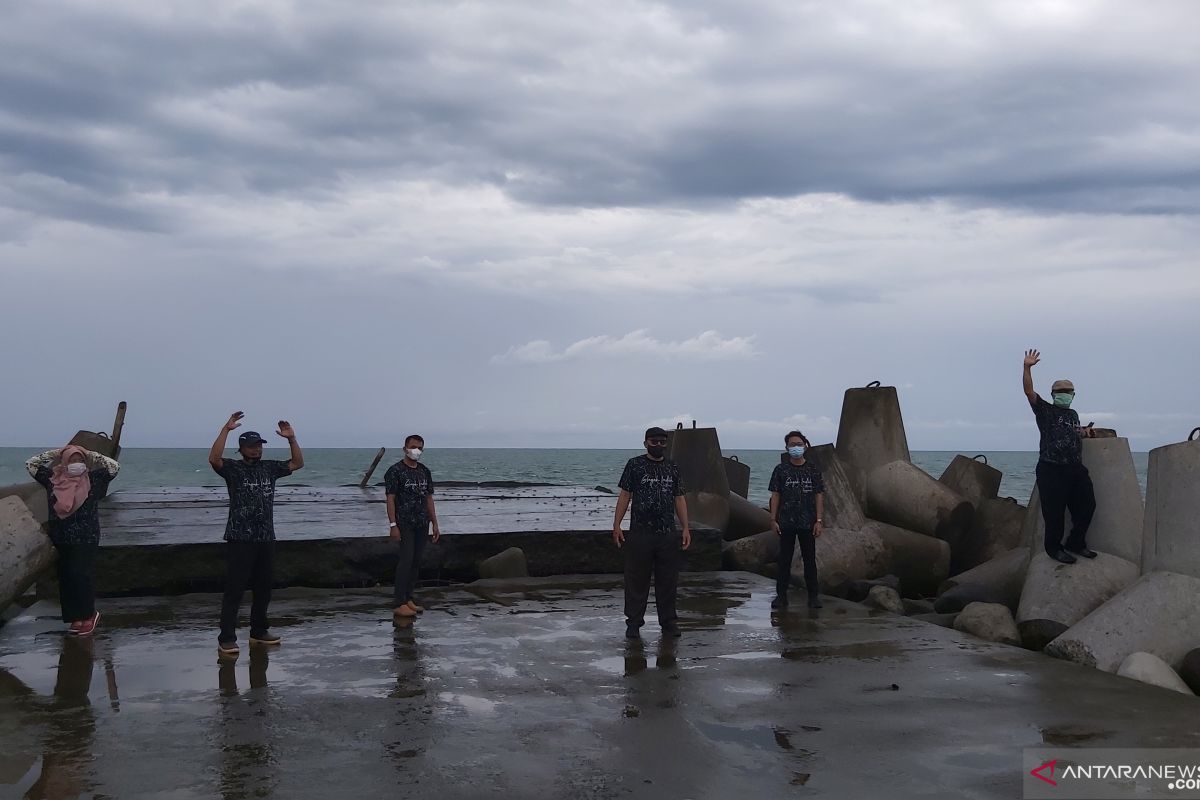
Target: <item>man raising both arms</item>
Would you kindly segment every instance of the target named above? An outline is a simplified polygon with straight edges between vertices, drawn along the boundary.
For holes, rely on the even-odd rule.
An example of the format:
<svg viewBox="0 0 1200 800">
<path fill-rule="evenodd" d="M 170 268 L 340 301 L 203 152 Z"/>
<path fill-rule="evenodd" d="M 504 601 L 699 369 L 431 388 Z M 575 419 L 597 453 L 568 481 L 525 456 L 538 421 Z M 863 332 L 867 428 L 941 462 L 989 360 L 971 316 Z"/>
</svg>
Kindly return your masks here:
<svg viewBox="0 0 1200 800">
<path fill-rule="evenodd" d="M 244 415 L 239 411 L 232 415 L 219 433 L 210 451 L 209 462 L 214 471 L 226 480 L 230 504 L 225 536 L 228 567 L 220 620 L 219 656 L 235 659 L 239 654 L 236 632 L 241 600 L 247 586 L 252 590 L 252 599 L 249 640 L 251 644 L 278 645 L 282 641 L 278 635 L 270 633 L 267 614 L 272 589 L 274 548 L 273 507 L 276 480 L 303 468 L 304 460 L 291 425 L 285 419 L 279 422 L 278 435 L 286 439 L 290 448 L 289 461 L 262 460 L 262 445 L 265 440 L 255 431 L 244 432 L 238 439 L 239 460 L 224 458 L 223 453 L 229 433 L 238 428 Z"/>
</svg>

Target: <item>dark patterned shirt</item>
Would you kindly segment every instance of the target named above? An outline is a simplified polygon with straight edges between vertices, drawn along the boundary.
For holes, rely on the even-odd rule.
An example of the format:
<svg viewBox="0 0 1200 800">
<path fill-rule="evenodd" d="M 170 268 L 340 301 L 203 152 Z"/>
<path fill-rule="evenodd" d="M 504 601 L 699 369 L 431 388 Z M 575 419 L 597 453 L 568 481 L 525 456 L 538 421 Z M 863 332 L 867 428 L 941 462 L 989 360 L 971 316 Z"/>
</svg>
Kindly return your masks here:
<svg viewBox="0 0 1200 800">
<path fill-rule="evenodd" d="M 1082 465 L 1082 443 L 1080 435 L 1080 420 L 1076 411 L 1069 408 L 1060 408 L 1038 396 L 1031 404 L 1040 433 L 1039 461 L 1052 464 L 1067 465 Z"/>
<path fill-rule="evenodd" d="M 825 489 L 821 473 L 815 465 L 807 462 L 801 465 L 795 465 L 789 462 L 776 465 L 770 479 L 768 490 L 779 494 L 778 520 L 782 528 L 794 528 L 811 529 L 816 522 L 816 495 L 824 493 Z"/>
<path fill-rule="evenodd" d="M 675 498 L 684 494 L 678 467 L 671 460 L 653 461 L 644 455 L 628 460 L 619 482 L 619 488 L 631 494 L 631 517 L 630 530 L 657 533 L 672 533 L 675 528 Z"/>
<path fill-rule="evenodd" d="M 287 461 L 263 460 L 252 462 L 224 458 L 220 469 L 214 470 L 226 480 L 230 501 L 229 514 L 224 538 L 228 541 L 271 541 L 275 539 L 273 524 L 273 504 L 277 479 L 292 474 Z"/>
<path fill-rule="evenodd" d="M 78 509 L 66 518 L 59 518 L 54 509 L 55 495 L 51 485 L 52 469 L 48 466 L 39 466 L 32 477 L 46 489 L 49 507 L 48 529 L 51 540 L 55 545 L 78 544 L 98 544 L 101 536 L 98 513 L 98 502 L 105 496 L 108 486 L 115 475 L 106 468 L 90 469 L 89 473 L 91 488 L 88 498 Z"/>
<path fill-rule="evenodd" d="M 424 465 L 419 463 L 414 467 L 410 467 L 401 460 L 389 468 L 385 474 L 385 493 L 395 497 L 396 519 L 398 526 L 403 530 L 427 530 L 430 520 L 428 511 L 427 498 L 434 494 L 434 484 L 430 470 Z"/>
</svg>

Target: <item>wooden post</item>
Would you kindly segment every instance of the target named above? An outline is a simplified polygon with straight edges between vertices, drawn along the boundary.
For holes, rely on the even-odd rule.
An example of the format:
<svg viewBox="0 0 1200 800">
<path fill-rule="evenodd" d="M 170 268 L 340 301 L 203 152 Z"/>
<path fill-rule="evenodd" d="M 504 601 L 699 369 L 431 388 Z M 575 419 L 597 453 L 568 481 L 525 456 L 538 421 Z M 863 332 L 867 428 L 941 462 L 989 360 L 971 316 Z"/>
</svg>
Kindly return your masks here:
<svg viewBox="0 0 1200 800">
<path fill-rule="evenodd" d="M 378 451 L 365 475 L 360 483 L 360 488 L 366 488 L 373 473 L 382 459 L 387 449 L 382 446 Z"/>
<path fill-rule="evenodd" d="M 120 443 L 127 407 L 126 401 L 121 401 L 118 406 L 112 434 L 111 438 L 113 443 L 113 447 L 115 452 L 113 457 L 116 459 L 120 451 Z"/>
</svg>

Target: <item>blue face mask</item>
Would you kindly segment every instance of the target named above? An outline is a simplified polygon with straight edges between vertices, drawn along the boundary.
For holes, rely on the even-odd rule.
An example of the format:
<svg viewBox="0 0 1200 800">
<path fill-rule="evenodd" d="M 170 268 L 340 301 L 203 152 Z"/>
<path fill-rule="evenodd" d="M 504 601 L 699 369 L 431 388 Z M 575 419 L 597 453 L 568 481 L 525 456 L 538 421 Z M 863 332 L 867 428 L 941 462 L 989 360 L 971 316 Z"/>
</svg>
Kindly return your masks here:
<svg viewBox="0 0 1200 800">
<path fill-rule="evenodd" d="M 798 446 L 791 446 L 787 448 L 788 455 L 792 458 L 797 459 L 803 458 L 805 451 L 805 447 L 797 445 Z"/>
<path fill-rule="evenodd" d="M 1075 394 L 1066 392 L 1052 393 L 1052 399 L 1054 406 L 1062 408 L 1069 408 L 1071 405 Z"/>
</svg>

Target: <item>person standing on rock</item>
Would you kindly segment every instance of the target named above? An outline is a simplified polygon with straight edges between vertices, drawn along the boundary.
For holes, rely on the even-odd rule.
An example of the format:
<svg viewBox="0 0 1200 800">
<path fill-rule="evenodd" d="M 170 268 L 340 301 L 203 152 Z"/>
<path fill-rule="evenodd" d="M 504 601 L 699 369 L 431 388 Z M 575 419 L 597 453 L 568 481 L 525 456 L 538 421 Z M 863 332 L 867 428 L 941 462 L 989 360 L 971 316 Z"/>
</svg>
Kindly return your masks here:
<svg viewBox="0 0 1200 800">
<path fill-rule="evenodd" d="M 72 444 L 63 448 L 47 451 L 27 460 L 26 467 L 33 479 L 46 489 L 49 508 L 48 527 L 50 538 L 57 551 L 57 572 L 62 620 L 68 624 L 68 635 L 89 636 L 93 634 L 101 616 L 95 608 L 94 585 L 95 562 L 101 535 L 98 513 L 98 501 L 105 496 L 109 484 L 121 468 L 115 460 Z"/>
<path fill-rule="evenodd" d="M 422 437 L 414 434 L 405 438 L 403 459 L 390 467 L 385 474 L 385 489 L 390 538 L 399 544 L 399 557 L 395 575 L 393 613 L 397 620 L 414 617 L 423 611 L 423 607 L 415 603 L 414 592 L 419 576 L 421 558 L 427 538 L 432 538 L 435 543 L 441 538 L 434 500 L 434 484 L 430 470 L 419 462 L 425 444 Z"/>
<path fill-rule="evenodd" d="M 268 610 L 273 583 L 274 542 L 273 511 L 276 481 L 302 468 L 304 460 L 292 426 L 285 420 L 280 420 L 277 434 L 289 441 L 290 457 L 287 461 L 262 459 L 262 445 L 265 440 L 255 431 L 246 431 L 238 437 L 238 448 L 241 459 L 223 458 L 228 435 L 240 426 L 244 413 L 234 412 L 222 428 L 212 446 L 208 459 L 212 469 L 226 481 L 230 502 L 226 531 L 227 573 L 221 611 L 218 652 L 221 657 L 236 658 L 239 654 L 236 633 L 241 601 L 247 586 L 252 592 L 249 640 L 251 644 L 279 645 L 282 639 L 269 631 Z"/>
<path fill-rule="evenodd" d="M 823 533 L 824 487 L 822 475 L 816 466 L 806 461 L 805 452 L 810 443 L 800 431 L 791 431 L 785 437 L 788 460 L 776 465 L 769 482 L 770 500 L 769 506 L 774 532 L 780 536 L 776 596 L 771 605 L 775 609 L 785 609 L 788 605 L 788 595 L 795 544 L 799 541 L 807 591 L 809 608 L 821 608 L 816 562 L 815 542 Z"/>
<path fill-rule="evenodd" d="M 652 582 L 655 589 L 657 615 L 663 634 L 671 638 L 681 636 L 676 608 L 678 577 L 681 566 L 681 551 L 690 548 L 691 536 L 679 467 L 665 457 L 667 434 L 662 428 L 652 427 L 646 431 L 644 441 L 647 454 L 629 459 L 620 478 L 613 530 L 614 543 L 625 551 L 625 597 L 626 637 L 633 640 L 640 637 Z M 626 513 L 633 506 L 629 532 L 624 534 L 621 526 Z M 675 516 L 680 520 L 681 534 L 675 531 Z"/>
<path fill-rule="evenodd" d="M 1027 350 L 1024 357 L 1023 389 L 1034 413 L 1040 434 L 1039 459 L 1035 470 L 1045 530 L 1044 548 L 1050 557 L 1064 564 L 1076 563 L 1075 555 L 1094 559 L 1097 553 L 1087 547 L 1086 535 L 1096 507 L 1093 485 L 1089 473 L 1082 460 L 1082 438 L 1094 437 L 1092 426 L 1082 427 L 1077 412 L 1070 408 L 1075 396 L 1074 384 L 1068 380 L 1056 380 L 1051 387 L 1052 402 L 1047 402 L 1034 391 L 1032 368 L 1040 362 L 1039 350 Z M 1063 544 L 1066 510 L 1070 511 L 1073 525 L 1070 535 Z"/>
</svg>

